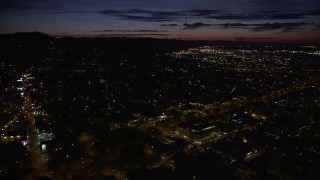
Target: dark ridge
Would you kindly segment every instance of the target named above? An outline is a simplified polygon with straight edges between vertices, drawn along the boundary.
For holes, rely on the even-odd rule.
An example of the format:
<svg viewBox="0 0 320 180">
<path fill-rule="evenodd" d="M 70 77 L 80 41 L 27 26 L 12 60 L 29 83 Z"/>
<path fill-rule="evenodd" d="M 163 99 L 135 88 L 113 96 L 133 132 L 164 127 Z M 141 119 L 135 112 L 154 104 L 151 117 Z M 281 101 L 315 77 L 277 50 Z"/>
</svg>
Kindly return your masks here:
<svg viewBox="0 0 320 180">
<path fill-rule="evenodd" d="M 148 58 L 152 57 L 156 54 L 177 51 L 199 46 L 210 45 L 222 45 L 229 49 L 241 45 L 259 46 L 260 45 L 283 45 L 283 43 L 269 43 L 247 42 L 243 41 L 239 42 L 217 41 L 191 41 L 168 39 L 138 38 L 114 37 L 64 37 L 58 38 L 39 32 L 18 32 L 20 33 L 8 34 L 4 34 L 0 35 L 0 62 L 4 62 L 9 63 L 23 69 L 39 63 L 46 58 L 52 58 L 63 59 L 70 64 L 81 61 L 83 58 L 88 59 L 93 58 L 88 56 L 89 53 L 94 54 L 97 50 L 104 53 L 97 54 L 94 60 L 98 60 L 102 64 L 119 59 L 128 58 Z"/>
</svg>

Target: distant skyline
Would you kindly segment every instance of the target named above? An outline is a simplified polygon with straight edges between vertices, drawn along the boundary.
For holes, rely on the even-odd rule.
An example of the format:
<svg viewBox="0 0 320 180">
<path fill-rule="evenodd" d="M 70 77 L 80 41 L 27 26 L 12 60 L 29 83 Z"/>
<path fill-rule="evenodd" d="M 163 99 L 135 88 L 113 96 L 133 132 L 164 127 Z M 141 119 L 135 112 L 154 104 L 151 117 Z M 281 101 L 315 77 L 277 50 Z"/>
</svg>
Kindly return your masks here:
<svg viewBox="0 0 320 180">
<path fill-rule="evenodd" d="M 102 36 L 109 37 L 147 37 L 169 39 L 200 40 L 257 41 L 303 42 L 320 42 L 320 0 L 314 0 L 221 0 L 135 0 L 110 0 L 108 1 L 98 0 L 2 0 L 0 8 L 0 21 L 1 25 L 0 34 L 8 33 L 40 31 L 55 36 L 83 36 L 98 37 Z"/>
</svg>

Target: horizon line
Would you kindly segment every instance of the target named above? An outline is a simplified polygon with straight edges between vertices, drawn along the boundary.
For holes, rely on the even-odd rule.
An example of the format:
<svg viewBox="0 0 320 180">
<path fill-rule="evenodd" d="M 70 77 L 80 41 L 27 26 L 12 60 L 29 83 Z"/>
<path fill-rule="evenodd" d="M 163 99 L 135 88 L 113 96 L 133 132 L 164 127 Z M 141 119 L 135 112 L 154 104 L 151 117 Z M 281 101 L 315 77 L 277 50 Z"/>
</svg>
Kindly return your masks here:
<svg viewBox="0 0 320 180">
<path fill-rule="evenodd" d="M 12 35 L 22 33 L 28 34 L 35 33 L 39 33 L 50 36 L 56 38 L 117 38 L 140 39 L 146 39 L 169 40 L 189 41 L 200 42 L 215 42 L 246 43 L 273 43 L 296 44 L 300 44 L 307 43 L 316 44 L 320 45 L 320 40 L 315 39 L 311 40 L 291 39 L 286 39 L 267 37 L 256 38 L 254 37 L 234 37 L 230 39 L 224 39 L 226 40 L 218 39 L 214 39 L 210 38 L 206 39 L 202 38 L 189 38 L 192 36 L 184 35 L 172 35 L 164 36 L 167 34 L 145 34 L 147 35 L 141 34 L 129 34 L 131 35 L 126 34 L 120 35 L 122 34 L 111 34 L 113 33 L 108 34 L 88 35 L 72 33 L 46 33 L 39 31 L 26 31 L 24 32 L 1 33 L 0 34 L 1 35 Z M 166 38 L 162 37 L 165 36 Z"/>
</svg>

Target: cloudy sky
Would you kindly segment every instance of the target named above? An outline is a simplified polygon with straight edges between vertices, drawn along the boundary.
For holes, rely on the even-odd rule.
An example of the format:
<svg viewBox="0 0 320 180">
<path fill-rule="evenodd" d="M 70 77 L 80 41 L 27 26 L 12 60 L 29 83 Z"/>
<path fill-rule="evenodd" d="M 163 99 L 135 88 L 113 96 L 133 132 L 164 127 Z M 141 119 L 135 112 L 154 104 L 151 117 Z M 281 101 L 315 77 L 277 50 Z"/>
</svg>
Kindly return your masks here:
<svg viewBox="0 0 320 180">
<path fill-rule="evenodd" d="M 314 0 L 196 0 L 1 0 L 0 7 L 0 33 L 8 33 L 38 31 L 50 34 L 56 36 L 99 36 L 112 37 L 117 36 L 167 38 L 195 40 L 230 40 L 235 41 L 239 40 L 258 41 L 295 41 L 320 42 L 320 0 Z"/>
</svg>

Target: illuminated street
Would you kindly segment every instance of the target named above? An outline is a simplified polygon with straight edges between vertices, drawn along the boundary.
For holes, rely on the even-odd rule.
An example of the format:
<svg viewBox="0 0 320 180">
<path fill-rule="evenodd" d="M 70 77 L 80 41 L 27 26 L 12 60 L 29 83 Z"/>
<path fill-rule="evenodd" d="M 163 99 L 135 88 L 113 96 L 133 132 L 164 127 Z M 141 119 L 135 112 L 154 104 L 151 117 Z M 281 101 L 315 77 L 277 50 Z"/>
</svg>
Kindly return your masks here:
<svg viewBox="0 0 320 180">
<path fill-rule="evenodd" d="M 22 114 L 27 117 L 26 118 L 27 122 L 28 121 L 27 131 L 28 143 L 28 152 L 32 166 L 36 170 L 32 173 L 37 176 L 43 176 L 43 175 L 47 176 L 52 177 L 51 170 L 50 172 L 48 168 L 47 167 L 48 156 L 41 151 L 40 146 L 39 147 L 40 143 L 38 140 L 37 127 L 36 128 L 34 113 L 35 115 L 34 106 L 32 100 L 29 95 L 28 78 L 28 74 L 24 74 L 23 77 L 22 86 L 24 90 L 24 102 Z M 34 176 L 32 175 L 27 178 Z"/>
</svg>

